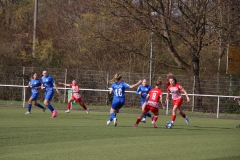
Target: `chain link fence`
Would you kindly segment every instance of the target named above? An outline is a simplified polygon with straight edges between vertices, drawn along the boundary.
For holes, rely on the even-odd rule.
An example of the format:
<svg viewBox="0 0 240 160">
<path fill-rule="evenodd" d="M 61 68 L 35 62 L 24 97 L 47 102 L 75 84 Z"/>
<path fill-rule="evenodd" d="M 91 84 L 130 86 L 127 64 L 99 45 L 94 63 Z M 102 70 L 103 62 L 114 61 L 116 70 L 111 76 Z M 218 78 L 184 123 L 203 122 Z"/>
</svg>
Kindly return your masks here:
<svg viewBox="0 0 240 160">
<path fill-rule="evenodd" d="M 206 112 L 216 112 L 218 101 L 217 95 L 234 96 L 240 95 L 239 91 L 240 85 L 238 77 L 230 76 L 220 76 L 222 77 L 210 76 L 198 77 L 186 75 L 175 75 L 179 84 L 182 85 L 190 96 L 192 102 L 187 104 L 184 100 L 183 106 L 184 110 L 188 110 Z M 105 91 L 94 91 L 94 89 L 100 89 L 107 90 L 111 85 L 108 81 L 113 78 L 116 73 L 108 71 L 81 70 L 75 69 L 70 69 L 50 68 L 48 70 L 49 74 L 55 79 L 56 83 L 60 82 L 69 83 L 74 79 L 79 83 L 80 88 L 91 89 L 93 90 L 85 90 L 81 91 L 84 102 L 88 105 L 94 105 L 103 106 L 110 105 L 112 97 Z M 43 69 L 44 68 L 32 67 L 4 66 L 0 66 L 0 84 L 15 85 L 27 85 L 32 76 L 35 72 L 38 73 L 40 80 Z M 0 100 L 8 100 L 23 101 L 23 88 L 9 87 L 0 86 Z M 240 113 L 240 108 L 237 102 L 232 100 L 234 98 L 224 97 L 226 98 L 221 97 L 220 102 L 220 113 Z M 123 80 L 129 84 L 135 84 L 141 79 L 149 79 L 149 73 L 138 73 L 122 72 Z M 140 107 L 140 97 L 134 93 L 126 92 L 126 100 L 125 107 Z M 60 90 L 60 94 L 55 94 L 53 100 L 53 101 L 67 103 L 67 90 Z M 154 87 L 155 80 L 159 77 L 166 78 L 166 74 L 152 74 L 152 83 Z M 42 90 L 38 101 L 43 101 L 44 97 L 44 93 Z M 216 95 L 216 97 L 206 96 L 198 96 L 193 94 Z M 27 89 L 26 98 L 30 97 L 30 89 Z M 166 91 L 162 85 L 162 89 L 164 93 L 163 100 L 165 100 Z M 137 89 L 130 89 L 130 91 L 134 91 Z"/>
</svg>

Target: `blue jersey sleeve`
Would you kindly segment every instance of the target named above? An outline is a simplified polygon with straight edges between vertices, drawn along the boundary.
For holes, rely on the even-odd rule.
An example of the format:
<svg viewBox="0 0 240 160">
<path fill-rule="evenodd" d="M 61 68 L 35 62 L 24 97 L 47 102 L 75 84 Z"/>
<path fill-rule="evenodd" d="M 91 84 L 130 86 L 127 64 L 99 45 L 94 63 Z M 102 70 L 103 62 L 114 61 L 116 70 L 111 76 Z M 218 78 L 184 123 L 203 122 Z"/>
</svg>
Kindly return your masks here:
<svg viewBox="0 0 240 160">
<path fill-rule="evenodd" d="M 128 89 L 129 87 L 130 89 L 130 85 L 126 83 L 123 83 L 123 86 Z"/>
<path fill-rule="evenodd" d="M 143 85 L 141 85 L 137 88 L 136 92 L 137 96 L 141 90 L 141 86 Z"/>
</svg>

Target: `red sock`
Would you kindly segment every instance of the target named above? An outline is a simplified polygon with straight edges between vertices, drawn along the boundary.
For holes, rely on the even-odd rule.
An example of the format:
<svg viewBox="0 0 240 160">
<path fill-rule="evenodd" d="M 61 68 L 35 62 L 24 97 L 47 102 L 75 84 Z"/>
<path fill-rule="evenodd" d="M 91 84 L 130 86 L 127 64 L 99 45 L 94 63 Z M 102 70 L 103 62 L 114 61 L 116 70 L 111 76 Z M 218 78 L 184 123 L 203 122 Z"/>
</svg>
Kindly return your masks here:
<svg viewBox="0 0 240 160">
<path fill-rule="evenodd" d="M 141 120 L 139 116 L 136 122 L 136 124 L 140 124 L 139 123 Z"/>
<path fill-rule="evenodd" d="M 68 109 L 69 111 L 71 107 L 71 103 L 68 103 Z"/>
<path fill-rule="evenodd" d="M 158 116 L 154 116 L 153 121 L 157 122 L 156 121 L 158 120 Z"/>
<path fill-rule="evenodd" d="M 87 106 L 86 108 L 85 104 L 80 104 L 82 107 L 83 108 L 86 110 L 87 110 Z"/>
<path fill-rule="evenodd" d="M 186 114 L 184 114 L 180 115 L 184 118 L 186 117 Z"/>
<path fill-rule="evenodd" d="M 176 117 L 176 115 L 172 115 L 172 121 L 175 121 Z"/>
</svg>

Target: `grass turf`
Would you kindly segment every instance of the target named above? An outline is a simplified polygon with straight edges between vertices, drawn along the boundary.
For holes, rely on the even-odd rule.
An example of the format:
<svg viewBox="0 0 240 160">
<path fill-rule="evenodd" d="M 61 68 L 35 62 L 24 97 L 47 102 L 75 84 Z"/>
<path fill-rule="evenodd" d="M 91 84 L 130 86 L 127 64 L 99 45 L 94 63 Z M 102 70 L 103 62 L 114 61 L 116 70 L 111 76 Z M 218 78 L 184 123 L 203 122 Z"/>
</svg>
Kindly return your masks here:
<svg viewBox="0 0 240 160">
<path fill-rule="evenodd" d="M 26 108 L 12 108 L 0 107 L 0 160 L 10 159 L 13 160 L 29 159 L 33 160 L 54 159 L 62 160 L 87 159 L 105 160 L 110 159 L 118 160 L 129 159 L 160 159 L 169 160 L 174 159 L 195 160 L 199 159 L 234 160 L 240 159 L 240 129 L 235 127 L 240 124 L 239 120 L 202 118 L 190 117 L 190 126 L 186 125 L 184 120 L 178 115 L 173 129 L 165 129 L 165 123 L 170 120 L 170 116 L 160 116 L 157 122 L 158 128 L 153 128 L 148 117 L 147 123 L 140 123 L 137 128 L 133 127 L 134 123 L 139 114 L 134 114 L 120 113 L 117 115 L 118 121 L 118 126 L 114 128 L 113 123 L 106 127 L 106 122 L 109 117 L 109 112 L 96 112 L 92 111 L 87 115 L 85 111 L 81 110 L 74 110 L 67 115 L 63 110 L 59 110 L 59 117 L 52 119 L 50 117 L 51 115 L 48 109 L 44 115 L 40 109 L 32 108 L 32 115 L 25 115 Z"/>
</svg>

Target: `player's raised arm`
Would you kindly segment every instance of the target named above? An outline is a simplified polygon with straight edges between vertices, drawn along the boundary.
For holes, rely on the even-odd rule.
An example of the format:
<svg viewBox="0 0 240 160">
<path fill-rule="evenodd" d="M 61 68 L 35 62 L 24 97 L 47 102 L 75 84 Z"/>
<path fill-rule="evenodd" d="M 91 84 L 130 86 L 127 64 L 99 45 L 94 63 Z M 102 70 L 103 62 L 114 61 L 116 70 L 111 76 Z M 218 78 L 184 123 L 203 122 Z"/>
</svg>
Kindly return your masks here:
<svg viewBox="0 0 240 160">
<path fill-rule="evenodd" d="M 70 86 L 70 84 L 67 84 L 65 83 L 60 82 L 58 83 L 59 85 Z"/>
</svg>

